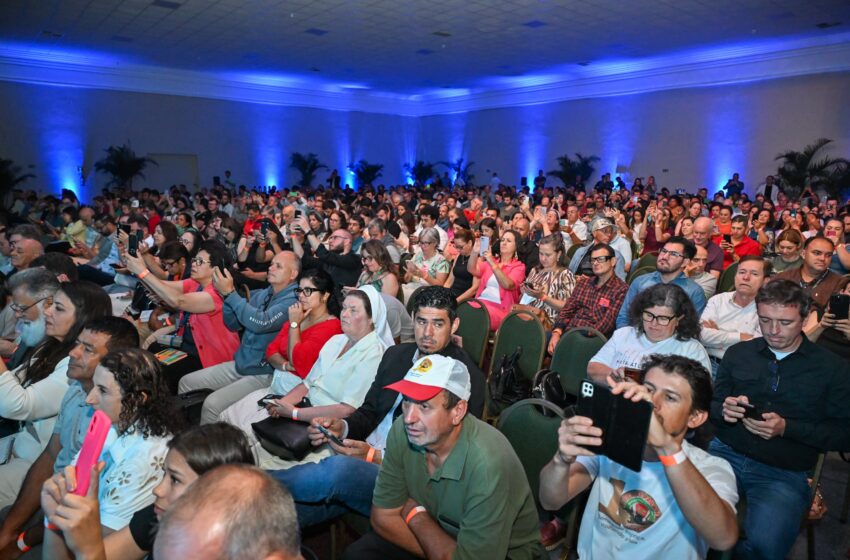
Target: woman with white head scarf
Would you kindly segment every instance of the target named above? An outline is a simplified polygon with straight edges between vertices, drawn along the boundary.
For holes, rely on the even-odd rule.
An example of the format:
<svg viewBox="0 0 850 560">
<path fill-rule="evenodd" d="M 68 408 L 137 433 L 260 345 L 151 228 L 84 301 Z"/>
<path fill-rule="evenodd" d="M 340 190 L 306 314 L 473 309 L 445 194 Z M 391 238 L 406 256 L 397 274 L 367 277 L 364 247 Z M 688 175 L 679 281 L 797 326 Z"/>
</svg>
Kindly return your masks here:
<svg viewBox="0 0 850 560">
<path fill-rule="evenodd" d="M 361 405 L 376 375 L 378 366 L 387 347 L 393 344 L 392 334 L 386 320 L 386 307 L 380 294 L 371 285 L 347 292 L 340 317 L 343 334 L 332 336 L 325 345 L 307 377 L 286 393 L 275 393 L 275 389 L 281 388 L 281 379 L 276 375 L 270 390 L 261 390 L 250 394 L 224 411 L 221 419 L 242 429 L 252 442 L 259 458 L 259 466 L 263 468 L 286 468 L 295 464 L 273 456 L 258 443 L 251 424 L 271 416 L 291 418 L 306 422 L 315 417 L 345 418 Z M 280 398 L 272 400 L 265 408 L 259 408 L 256 403 L 269 392 L 284 395 Z M 330 454 L 329 450 L 321 449 L 308 455 L 303 461 L 315 462 Z M 307 397 L 309 404 L 302 401 Z"/>
</svg>

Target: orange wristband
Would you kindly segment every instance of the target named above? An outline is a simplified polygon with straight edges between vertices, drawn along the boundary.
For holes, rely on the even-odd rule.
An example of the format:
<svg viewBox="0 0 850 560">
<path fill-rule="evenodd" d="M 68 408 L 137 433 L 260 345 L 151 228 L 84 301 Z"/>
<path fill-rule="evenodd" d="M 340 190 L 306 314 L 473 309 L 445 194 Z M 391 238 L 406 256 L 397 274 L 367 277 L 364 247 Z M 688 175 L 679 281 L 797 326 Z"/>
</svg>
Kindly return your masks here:
<svg viewBox="0 0 850 560">
<path fill-rule="evenodd" d="M 31 546 L 27 545 L 24 540 L 25 535 L 27 531 L 22 531 L 19 535 L 17 539 L 17 545 L 18 549 L 22 552 L 27 552 L 31 550 Z"/>
<path fill-rule="evenodd" d="M 369 450 L 367 453 L 366 458 L 366 462 L 371 463 L 374 461 L 374 457 L 376 453 L 376 448 L 372 447 L 371 446 Z"/>
<path fill-rule="evenodd" d="M 683 450 L 681 450 L 676 453 L 672 455 L 666 456 L 658 455 L 661 462 L 665 467 L 674 466 L 682 463 L 687 460 L 687 456 Z"/>
<path fill-rule="evenodd" d="M 143 271 L 136 277 L 140 280 L 143 280 L 146 276 L 150 274 L 150 270 L 147 269 Z"/>
<path fill-rule="evenodd" d="M 408 526 L 413 517 L 414 517 L 421 512 L 425 512 L 426 510 L 424 506 L 419 505 L 410 510 L 405 519 L 405 522 Z"/>
</svg>

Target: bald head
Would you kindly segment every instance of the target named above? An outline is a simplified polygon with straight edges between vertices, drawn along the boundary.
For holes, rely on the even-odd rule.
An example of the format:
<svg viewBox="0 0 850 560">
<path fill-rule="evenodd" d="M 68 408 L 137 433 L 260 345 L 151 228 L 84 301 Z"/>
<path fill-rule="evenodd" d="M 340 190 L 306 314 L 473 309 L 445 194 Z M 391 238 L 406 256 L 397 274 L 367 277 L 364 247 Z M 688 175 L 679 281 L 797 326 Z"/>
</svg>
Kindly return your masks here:
<svg viewBox="0 0 850 560">
<path fill-rule="evenodd" d="M 154 556 L 160 560 L 174 560 L 188 558 L 203 558 L 207 560 L 286 560 L 300 558 L 300 541 L 294 500 L 284 487 L 262 471 L 253 467 L 233 464 L 219 467 L 203 475 L 182 495 L 166 513 L 160 522 L 154 546 Z"/>
<path fill-rule="evenodd" d="M 698 246 L 706 247 L 710 241 L 713 228 L 714 225 L 712 220 L 707 217 L 699 217 L 694 222 L 694 243 Z"/>
<path fill-rule="evenodd" d="M 267 276 L 267 280 L 274 290 L 277 291 L 296 281 L 297 278 L 301 271 L 301 260 L 291 251 L 282 251 L 275 255 L 270 264 Z"/>
</svg>

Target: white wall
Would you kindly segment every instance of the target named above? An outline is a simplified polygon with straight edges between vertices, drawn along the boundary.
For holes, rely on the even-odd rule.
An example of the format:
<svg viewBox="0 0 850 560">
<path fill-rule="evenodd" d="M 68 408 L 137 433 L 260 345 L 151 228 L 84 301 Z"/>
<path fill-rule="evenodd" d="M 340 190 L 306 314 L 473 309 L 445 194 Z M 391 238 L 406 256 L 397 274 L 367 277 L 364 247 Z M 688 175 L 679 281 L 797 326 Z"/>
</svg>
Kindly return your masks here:
<svg viewBox="0 0 850 560">
<path fill-rule="evenodd" d="M 850 73 L 810 76 L 737 85 L 674 90 L 635 95 L 580 100 L 542 105 L 480 111 L 474 113 L 423 117 L 423 150 L 433 159 L 456 157 L 461 152 L 477 164 L 473 167 L 479 181 L 486 178 L 485 169 L 496 170 L 503 181 L 518 182 L 521 176 L 533 177 L 541 167 L 546 171 L 556 168 L 556 156 L 578 152 L 602 157 L 597 169 L 615 172 L 619 165 L 633 177 L 654 174 L 659 184 L 673 188 L 707 186 L 713 193 L 737 170 L 747 185 L 754 187 L 777 168 L 774 157 L 783 150 L 800 149 L 822 136 L 835 140 L 834 155 L 850 156 Z"/>
<path fill-rule="evenodd" d="M 751 187 L 776 168 L 772 158 L 783 149 L 799 149 L 820 136 L 836 139 L 836 155 L 850 156 L 850 72 L 705 88 L 696 88 L 417 118 L 358 112 L 343 112 L 172 96 L 0 82 L 0 155 L 25 165 L 32 163 L 39 178 L 28 185 L 55 191 L 64 186 L 75 186 L 85 196 L 105 180 L 90 171 L 106 146 L 130 140 L 137 153 L 197 154 L 201 181 L 211 182 L 211 177 L 231 168 L 236 179 L 247 184 L 290 184 L 298 178 L 287 163 L 291 151 L 316 152 L 321 160 L 342 171 L 347 164 L 360 158 L 385 164 L 384 181 L 395 183 L 404 181 L 403 164 L 416 158 L 434 161 L 464 157 L 477 163 L 473 169 L 479 180 L 487 179 L 485 169 L 496 170 L 505 182 L 518 183 L 520 176 L 534 176 L 538 168 L 553 169 L 557 155 L 576 152 L 601 155 L 600 170 L 627 169 L 630 177 L 655 174 L 660 185 L 717 188 L 736 170 Z M 80 189 L 77 165 L 88 173 L 88 186 Z"/>
</svg>

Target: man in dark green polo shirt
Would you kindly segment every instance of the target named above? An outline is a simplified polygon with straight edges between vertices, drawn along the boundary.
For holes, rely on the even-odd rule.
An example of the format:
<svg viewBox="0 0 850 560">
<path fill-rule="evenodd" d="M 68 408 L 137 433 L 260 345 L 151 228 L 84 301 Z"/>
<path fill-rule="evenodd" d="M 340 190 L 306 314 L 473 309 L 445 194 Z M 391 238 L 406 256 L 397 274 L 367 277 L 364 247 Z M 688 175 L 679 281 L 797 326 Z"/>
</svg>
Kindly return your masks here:
<svg viewBox="0 0 850 560">
<path fill-rule="evenodd" d="M 396 420 L 389 433 L 387 447 L 374 492 L 371 522 L 374 530 L 349 547 L 344 557 L 352 559 L 378 558 L 382 560 L 450 556 L 457 559 L 526 559 L 546 557 L 539 536 L 537 512 L 522 465 L 507 441 L 497 430 L 466 412 L 471 389 L 468 370 L 462 362 L 440 355 L 433 354 L 417 360 L 402 380 L 386 387 L 403 394 L 403 416 Z"/>
</svg>

